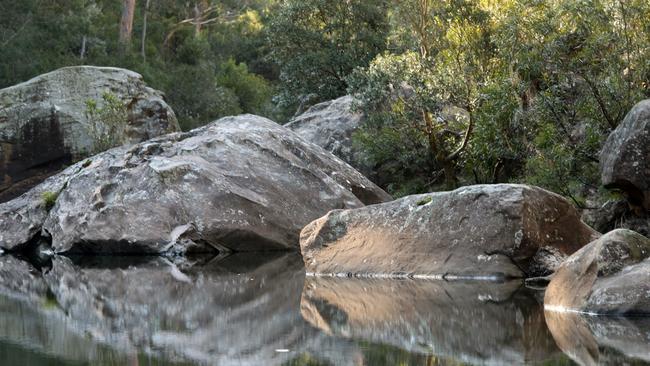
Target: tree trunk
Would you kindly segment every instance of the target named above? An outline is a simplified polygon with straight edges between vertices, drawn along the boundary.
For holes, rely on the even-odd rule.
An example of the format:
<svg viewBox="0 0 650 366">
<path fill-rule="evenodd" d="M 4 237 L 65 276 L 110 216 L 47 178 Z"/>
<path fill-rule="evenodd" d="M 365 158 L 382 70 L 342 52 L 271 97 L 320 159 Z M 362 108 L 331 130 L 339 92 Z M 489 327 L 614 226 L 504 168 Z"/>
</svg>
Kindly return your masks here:
<svg viewBox="0 0 650 366">
<path fill-rule="evenodd" d="M 119 42 L 123 45 L 127 45 L 131 43 L 133 24 L 135 9 L 135 0 L 123 0 L 123 6 L 120 24 L 119 35 Z"/>
<path fill-rule="evenodd" d="M 141 54 L 144 62 L 145 60 L 146 62 L 146 47 L 147 25 L 147 17 L 150 1 L 151 0 L 146 0 L 143 15 L 143 26 L 141 42 Z"/>
<path fill-rule="evenodd" d="M 82 39 L 82 42 L 80 54 L 80 58 L 82 61 L 85 57 L 86 52 L 86 48 L 87 38 L 85 34 Z"/>
<path fill-rule="evenodd" d="M 455 162 L 451 161 L 446 161 L 442 163 L 443 167 L 445 183 L 445 188 L 448 190 L 455 190 L 458 186 L 458 181 L 456 175 L 455 166 Z"/>
</svg>

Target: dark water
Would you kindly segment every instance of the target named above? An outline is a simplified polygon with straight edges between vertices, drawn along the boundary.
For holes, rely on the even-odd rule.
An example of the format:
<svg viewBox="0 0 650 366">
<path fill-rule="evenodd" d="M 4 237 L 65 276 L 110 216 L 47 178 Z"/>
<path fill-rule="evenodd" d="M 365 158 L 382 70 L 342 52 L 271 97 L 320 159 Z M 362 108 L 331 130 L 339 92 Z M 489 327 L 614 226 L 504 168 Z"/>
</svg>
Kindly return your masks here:
<svg viewBox="0 0 650 366">
<path fill-rule="evenodd" d="M 309 365 L 572 365 L 576 364 L 641 365 L 650 362 L 650 319 L 629 319 L 582 317 L 575 314 L 545 313 L 541 305 L 541 293 L 523 289 L 517 281 L 508 283 L 334 279 L 305 277 L 299 255 L 259 253 L 217 258 L 201 258 L 192 263 L 174 264 L 162 258 L 105 258 L 81 259 L 57 257 L 50 262 L 33 265 L 10 256 L 0 256 L 0 365 Z"/>
</svg>

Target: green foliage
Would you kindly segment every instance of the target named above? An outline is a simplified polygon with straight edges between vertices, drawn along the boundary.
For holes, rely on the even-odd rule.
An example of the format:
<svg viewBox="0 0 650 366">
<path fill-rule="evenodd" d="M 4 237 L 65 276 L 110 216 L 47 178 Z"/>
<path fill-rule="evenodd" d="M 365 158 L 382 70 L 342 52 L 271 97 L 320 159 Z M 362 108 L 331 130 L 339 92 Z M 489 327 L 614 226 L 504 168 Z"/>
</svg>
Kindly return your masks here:
<svg viewBox="0 0 650 366">
<path fill-rule="evenodd" d="M 471 143 L 467 151 L 463 174 L 475 183 L 497 183 L 505 181 L 520 174 L 527 152 L 525 136 L 526 126 L 519 115 L 519 104 L 516 93 L 508 80 L 498 80 L 488 84 L 481 90 L 482 98 L 482 104 L 475 112 L 476 125 L 474 129 Z"/>
<path fill-rule="evenodd" d="M 347 86 L 346 77 L 358 66 L 365 66 L 379 53 L 385 49 L 388 31 L 387 10 L 389 2 L 385 0 L 353 0 L 345 1 L 323 0 L 283 0 L 273 11 L 266 34 L 271 57 L 278 65 L 280 69 L 281 92 L 276 99 L 283 105 L 295 105 L 305 96 L 314 94 L 313 103 L 335 98 L 345 94 Z"/>
<path fill-rule="evenodd" d="M 580 205 L 587 193 L 595 190 L 598 185 L 598 155 L 604 139 L 636 102 L 650 96 L 650 3 L 646 0 L 500 0 L 494 1 L 436 0 L 258 0 L 152 1 L 147 13 L 147 34 L 143 45 L 145 4 L 138 2 L 132 44 L 126 48 L 117 41 L 121 2 L 105 0 L 18 1 L 0 3 L 0 87 L 6 87 L 63 66 L 86 64 L 124 67 L 139 72 L 152 87 L 163 90 L 184 129 L 196 127 L 223 116 L 251 112 L 283 122 L 300 106 L 353 93 L 359 98 L 358 108 L 368 116 L 353 140 L 376 166 L 378 183 L 395 195 L 424 192 L 469 183 L 518 182 L 534 183 L 568 196 Z M 106 147 L 121 143 L 126 119 L 121 102 L 101 100 L 88 105 L 97 140 Z M 195 27 L 195 5 L 206 9 L 201 27 Z"/>
<path fill-rule="evenodd" d="M 420 117 L 423 110 L 432 111 L 441 111 L 440 101 L 436 96 L 436 92 L 428 82 L 434 79 L 432 73 L 420 63 L 417 54 L 411 52 L 401 55 L 378 56 L 368 68 L 359 69 L 349 77 L 350 88 L 358 101 L 358 106 L 367 116 L 360 129 L 353 137 L 356 144 L 366 152 L 371 163 L 379 168 L 378 179 L 381 185 L 386 187 L 394 194 L 399 193 L 404 185 L 412 187 L 406 193 L 415 187 L 416 191 L 427 191 L 429 187 L 428 180 L 432 171 L 436 170 L 434 157 L 430 154 L 424 123 Z"/>
<path fill-rule="evenodd" d="M 246 113 L 262 114 L 265 108 L 267 108 L 273 91 L 269 84 L 263 77 L 250 73 L 247 66 L 243 63 L 238 64 L 232 59 L 221 64 L 216 79 L 218 86 L 230 89 L 238 98 L 242 111 Z"/>
<path fill-rule="evenodd" d="M 357 141 L 369 151 L 370 158 L 381 168 L 388 167 L 396 156 L 401 160 L 385 179 L 379 181 L 394 194 L 398 192 L 416 193 L 421 190 L 428 191 L 443 184 L 448 188 L 453 188 L 458 184 L 457 169 L 463 165 L 464 153 L 474 128 L 474 114 L 480 99 L 479 86 L 490 78 L 490 66 L 481 67 L 481 61 L 489 62 L 492 51 L 490 47 L 484 48 L 483 39 L 489 29 L 484 12 L 465 0 L 447 3 L 431 1 L 407 1 L 399 4 L 398 10 L 402 17 L 401 22 L 413 30 L 405 45 L 406 51 L 400 54 L 387 54 L 378 56 L 369 67 L 359 69 L 349 77 L 350 92 L 357 97 L 361 109 L 368 117 L 362 128 L 362 132 L 356 136 Z M 408 192 L 407 187 L 418 187 L 416 192 Z"/>
<path fill-rule="evenodd" d="M 272 116 L 275 110 L 269 106 L 277 78 L 276 67 L 266 59 L 265 38 L 263 32 L 267 19 L 267 10 L 276 0 L 225 1 L 209 0 L 199 2 L 211 10 L 205 17 L 212 20 L 198 30 L 189 22 L 194 15 L 194 5 L 200 3 L 168 0 L 151 1 L 147 14 L 147 30 L 145 44 L 141 46 L 144 16 L 144 2 L 137 1 L 132 44 L 125 48 L 118 44 L 118 23 L 122 9 L 120 1 L 92 0 L 70 0 L 52 1 L 27 0 L 14 3 L 0 2 L 0 47 L 4 51 L 0 63 L 0 87 L 6 87 L 60 67 L 84 64 L 123 67 L 139 72 L 152 87 L 165 91 L 169 103 L 175 111 L 183 128 L 197 127 L 224 115 L 238 114 L 245 110 Z M 235 60 L 236 66 L 247 65 L 253 70 L 237 75 L 247 84 L 237 90 L 215 84 L 221 65 L 231 59 Z M 258 78 L 252 73 L 262 73 L 269 81 Z M 255 93 L 251 93 L 252 84 L 256 84 Z M 231 79 L 234 84 L 240 81 Z"/>
<path fill-rule="evenodd" d="M 512 120 L 516 127 L 499 133 L 495 138 L 514 140 L 518 151 L 515 155 L 524 168 L 520 176 L 511 178 L 545 187 L 571 198 L 580 206 L 584 200 L 581 196 L 598 186 L 598 154 L 603 141 L 635 103 L 649 95 L 647 81 L 650 32 L 642 19 L 650 14 L 650 4 L 636 1 L 628 2 L 607 0 L 595 1 L 579 1 L 557 0 L 550 2 L 524 1 L 505 8 L 494 41 L 500 48 L 509 50 L 499 56 L 510 61 L 503 66 L 503 78 L 509 78 L 512 84 L 510 88 L 516 92 L 519 103 Z"/>
<path fill-rule="evenodd" d="M 183 130 L 191 129 L 205 124 L 223 116 L 240 114 L 242 111 L 236 94 L 228 88 L 217 86 L 213 67 L 207 63 L 198 65 L 180 65 L 174 68 L 169 85 L 167 96 L 174 107 L 175 112 L 180 116 L 179 121 Z"/>
<path fill-rule="evenodd" d="M 329 366 L 330 363 L 318 360 L 306 353 L 298 356 L 290 360 L 283 363 L 282 366 Z"/>
<path fill-rule="evenodd" d="M 367 121 L 355 138 L 389 179 L 378 182 L 394 193 L 414 193 L 438 188 L 437 182 L 442 175 L 458 175 L 459 184 L 477 183 L 522 182 L 540 185 L 569 197 L 579 206 L 584 204 L 586 195 L 598 187 L 598 154 L 605 138 L 636 102 L 649 96 L 650 54 L 650 28 L 645 20 L 650 14 L 650 3 L 642 1 L 596 0 L 578 0 L 469 2 L 461 0 L 445 2 L 406 0 L 397 4 L 391 16 L 392 32 L 390 38 L 392 53 L 378 56 L 369 67 L 357 70 L 350 78 L 350 91 L 360 99 L 360 109 L 368 115 Z M 444 109 L 450 106 L 461 107 L 469 116 L 471 127 L 467 146 L 453 161 L 453 169 L 445 169 L 436 152 L 452 150 L 443 146 L 459 146 L 458 132 L 463 131 L 463 119 L 445 123 Z M 428 131 L 424 126 L 423 113 L 430 114 L 436 123 Z M 426 143 L 432 135 L 436 137 L 437 149 Z M 405 90 L 410 90 L 408 98 L 398 95 Z"/>
<path fill-rule="evenodd" d="M 429 196 L 430 197 L 426 197 L 418 201 L 417 204 L 419 206 L 423 206 L 431 202 L 432 202 L 432 198 Z"/>
<path fill-rule="evenodd" d="M 58 197 L 59 193 L 57 192 L 56 192 L 47 191 L 42 193 L 41 197 L 44 205 L 47 211 L 51 210 L 54 206 Z"/>
<path fill-rule="evenodd" d="M 105 92 L 102 96 L 101 104 L 94 100 L 86 100 L 86 114 L 88 121 L 86 129 L 93 142 L 93 150 L 91 154 L 107 150 L 113 147 L 121 145 L 127 142 L 128 113 L 126 105 L 115 95 L 109 92 Z"/>
</svg>

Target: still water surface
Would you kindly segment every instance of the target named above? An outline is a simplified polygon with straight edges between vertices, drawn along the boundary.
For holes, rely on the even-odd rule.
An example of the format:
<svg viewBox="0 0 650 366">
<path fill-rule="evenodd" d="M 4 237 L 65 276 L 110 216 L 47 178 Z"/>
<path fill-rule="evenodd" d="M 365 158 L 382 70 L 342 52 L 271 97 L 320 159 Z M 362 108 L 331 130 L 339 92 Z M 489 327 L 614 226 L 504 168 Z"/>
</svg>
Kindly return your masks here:
<svg viewBox="0 0 650 366">
<path fill-rule="evenodd" d="M 34 265 L 10 256 L 0 256 L 0 365 L 370 365 L 592 365 L 644 365 L 650 363 L 650 319 L 631 319 L 584 317 L 574 314 L 545 313 L 541 305 L 543 293 L 525 289 L 517 281 L 507 283 L 338 279 L 305 277 L 300 255 L 259 253 L 236 255 L 224 258 L 202 258 L 193 263 L 176 265 L 163 258 L 76 258 L 56 257 L 49 263 Z"/>
</svg>

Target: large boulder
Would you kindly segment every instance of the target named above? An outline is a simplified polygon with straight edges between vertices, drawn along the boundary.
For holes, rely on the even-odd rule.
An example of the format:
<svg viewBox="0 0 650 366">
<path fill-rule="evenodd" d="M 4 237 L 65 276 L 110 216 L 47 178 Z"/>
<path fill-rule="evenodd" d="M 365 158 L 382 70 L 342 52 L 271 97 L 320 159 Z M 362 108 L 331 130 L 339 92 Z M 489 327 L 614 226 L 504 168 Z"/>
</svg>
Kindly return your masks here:
<svg viewBox="0 0 650 366">
<path fill-rule="evenodd" d="M 627 315 L 650 314 L 650 253 L 650 239 L 630 230 L 620 229 L 608 233 L 571 255 L 558 269 L 545 292 L 545 307 L 549 310 L 569 310 L 593 313 Z"/>
<path fill-rule="evenodd" d="M 363 153 L 353 145 L 352 136 L 363 119 L 363 114 L 352 110 L 354 100 L 352 96 L 345 96 L 340 98 L 314 105 L 298 116 L 294 118 L 284 126 L 289 128 L 305 139 L 325 149 L 351 165 L 367 176 L 372 175 L 372 170 Z"/>
<path fill-rule="evenodd" d="M 23 83 L 0 90 L 0 153 L 2 157 L 0 164 L 0 202 L 14 198 L 72 161 L 80 159 L 97 150 L 97 141 L 91 136 L 87 102 L 94 101 L 100 109 L 105 103 L 104 94 L 109 93 L 124 104 L 127 117 L 126 142 L 139 142 L 160 135 L 179 130 L 178 122 L 172 110 L 163 99 L 162 93 L 146 86 L 141 75 L 125 69 L 83 66 L 64 68 L 42 75 Z"/>
<path fill-rule="evenodd" d="M 357 208 L 368 204 L 388 201 L 391 197 L 341 160 L 268 119 L 250 115 L 222 119 L 190 132 L 171 134 L 132 146 L 115 148 L 73 165 L 15 200 L 0 205 L 0 247 L 15 249 L 40 234 L 52 238 L 52 247 L 57 252 L 124 253 L 180 253 L 190 250 L 202 251 L 227 249 L 237 251 L 297 248 L 300 229 L 309 222 L 336 208 Z"/>
<path fill-rule="evenodd" d="M 458 278 L 473 277 L 488 278 L 537 276 L 550 274 L 564 257 L 573 253 L 599 234 L 581 222 L 577 212 L 571 204 L 559 195 L 532 186 L 500 184 L 463 187 L 454 191 L 410 196 L 395 201 L 354 210 L 335 210 L 305 227 L 301 234 L 301 248 L 307 271 L 312 273 L 332 275 L 349 274 L 377 276 L 401 276 Z"/>
<path fill-rule="evenodd" d="M 601 179 L 603 184 L 606 188 L 619 189 L 625 192 L 630 203 L 641 210 L 650 211 L 650 98 L 635 105 L 622 122 L 609 136 L 602 149 L 600 157 Z"/>
</svg>

